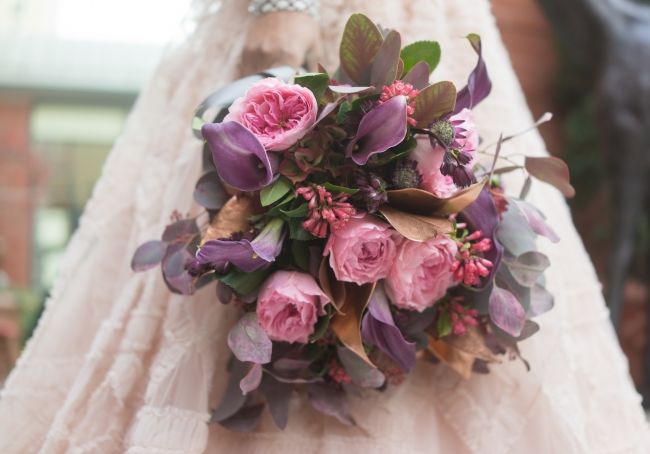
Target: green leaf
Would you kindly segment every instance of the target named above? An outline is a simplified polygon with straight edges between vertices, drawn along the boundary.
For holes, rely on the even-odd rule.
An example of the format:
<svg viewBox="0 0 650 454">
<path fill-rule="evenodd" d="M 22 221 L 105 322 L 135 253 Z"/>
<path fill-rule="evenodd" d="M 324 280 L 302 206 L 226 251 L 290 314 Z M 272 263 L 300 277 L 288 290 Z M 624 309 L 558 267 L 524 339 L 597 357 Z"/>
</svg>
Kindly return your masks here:
<svg viewBox="0 0 650 454">
<path fill-rule="evenodd" d="M 404 73 L 408 73 L 418 62 L 423 61 L 427 63 L 431 72 L 436 68 L 440 61 L 441 53 L 441 49 L 439 43 L 434 41 L 418 41 L 403 48 L 401 52 L 401 58 L 404 62 Z"/>
<path fill-rule="evenodd" d="M 318 102 L 322 98 L 325 93 L 329 84 L 330 79 L 328 74 L 322 73 L 310 73 L 301 75 L 295 77 L 295 83 L 311 90 Z"/>
<path fill-rule="evenodd" d="M 302 225 L 303 221 L 301 218 L 292 218 L 289 220 L 290 238 L 296 240 L 305 241 L 315 239 L 312 235 L 304 229 Z"/>
<path fill-rule="evenodd" d="M 270 216 L 278 216 L 284 213 L 283 208 L 288 208 L 287 205 L 290 202 L 296 199 L 296 193 L 292 192 L 288 194 L 282 199 L 278 202 L 265 213 L 265 215 Z"/>
<path fill-rule="evenodd" d="M 383 153 L 376 155 L 372 156 L 370 162 L 375 166 L 383 166 L 392 162 L 405 156 L 413 150 L 417 145 L 417 140 L 412 136 L 398 145 L 390 149 Z"/>
<path fill-rule="evenodd" d="M 383 42 L 383 38 L 379 29 L 367 16 L 359 13 L 350 16 L 346 24 L 343 34 L 339 51 L 342 70 L 356 83 L 360 85 L 367 85 L 370 77 L 370 66 Z"/>
<path fill-rule="evenodd" d="M 260 199 L 262 206 L 268 206 L 279 200 L 293 188 L 292 184 L 285 178 L 281 176 L 276 182 L 271 185 L 264 188 L 260 191 Z"/>
<path fill-rule="evenodd" d="M 322 186 L 326 189 L 331 192 L 345 193 L 351 195 L 357 194 L 356 193 L 360 190 L 358 189 L 354 189 L 328 183 L 326 183 Z"/>
<path fill-rule="evenodd" d="M 353 106 L 351 102 L 347 101 L 344 101 L 340 106 L 338 112 L 336 116 L 336 123 L 340 125 L 344 123 L 348 113 L 351 111 Z"/>
<path fill-rule="evenodd" d="M 219 278 L 219 280 L 233 289 L 237 293 L 241 295 L 247 295 L 257 290 L 264 280 L 272 272 L 271 268 L 262 269 L 252 272 L 244 272 L 233 268 L 230 272 Z"/>
<path fill-rule="evenodd" d="M 455 86 L 450 82 L 444 81 L 432 85 L 422 90 L 416 98 L 416 104 L 413 116 L 417 121 L 419 127 L 428 127 L 433 121 L 454 110 L 457 94 Z"/>
<path fill-rule="evenodd" d="M 297 266 L 303 270 L 308 272 L 310 267 L 309 252 L 308 246 L 305 242 L 301 241 L 291 241 L 291 253 L 294 260 Z"/>
<path fill-rule="evenodd" d="M 306 217 L 309 212 L 309 210 L 308 203 L 304 203 L 302 204 L 296 208 L 290 210 L 284 211 L 286 210 L 280 210 L 281 213 L 286 216 L 290 218 L 302 218 Z"/>
<path fill-rule="evenodd" d="M 309 342 L 314 342 L 322 338 L 326 334 L 329 327 L 330 321 L 331 316 L 329 314 L 319 318 L 315 327 L 314 333 L 309 336 Z"/>
<path fill-rule="evenodd" d="M 444 311 L 439 314 L 437 319 L 436 326 L 436 330 L 439 338 L 441 338 L 450 335 L 452 331 L 451 319 L 450 315 L 448 311 Z"/>
</svg>

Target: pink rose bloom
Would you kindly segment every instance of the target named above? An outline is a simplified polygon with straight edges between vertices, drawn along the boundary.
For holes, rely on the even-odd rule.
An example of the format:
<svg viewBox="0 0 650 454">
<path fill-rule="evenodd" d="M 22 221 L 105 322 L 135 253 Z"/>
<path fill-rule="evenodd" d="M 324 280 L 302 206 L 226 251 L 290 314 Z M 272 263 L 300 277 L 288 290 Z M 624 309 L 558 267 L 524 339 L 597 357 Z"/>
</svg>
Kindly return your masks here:
<svg viewBox="0 0 650 454">
<path fill-rule="evenodd" d="M 369 215 L 352 218 L 342 227 L 332 231 L 325 248 L 324 255 L 329 255 L 329 263 L 339 281 L 353 282 L 359 284 L 375 282 L 386 277 L 389 272 L 397 252 L 397 244 L 401 240 L 401 236 L 387 224 L 376 219 Z"/>
<path fill-rule="evenodd" d="M 316 99 L 310 90 L 299 85 L 285 83 L 278 78 L 265 78 L 251 86 L 246 92 L 245 96 L 234 101 L 224 121 L 236 121 L 244 126 L 253 133 L 268 151 L 282 151 L 292 146 L 306 134 L 316 121 L 318 108 Z"/>
<path fill-rule="evenodd" d="M 256 309 L 259 322 L 271 340 L 279 341 L 307 343 L 309 336 L 313 333 L 316 322 L 319 315 L 325 315 L 324 306 L 331 302 L 318 285 L 313 277 L 306 273 L 291 271 L 276 271 L 264 283 L 259 294 Z"/>
<path fill-rule="evenodd" d="M 417 169 L 422 177 L 422 182 L 420 188 L 432 193 L 437 197 L 442 198 L 446 198 L 452 196 L 458 189 L 451 176 L 442 175 L 440 169 L 445 151 L 443 147 L 438 144 L 435 148 L 431 145 L 429 137 L 417 137 L 417 146 L 410 155 L 417 163 Z"/>
<path fill-rule="evenodd" d="M 421 312 L 434 304 L 445 295 L 448 289 L 458 283 L 455 279 L 451 270 L 457 251 L 456 243 L 446 236 L 438 236 L 425 242 L 416 242 L 408 240 L 404 240 L 398 249 L 398 253 L 388 276 L 385 281 L 385 289 L 393 304 L 399 308 Z"/>
</svg>

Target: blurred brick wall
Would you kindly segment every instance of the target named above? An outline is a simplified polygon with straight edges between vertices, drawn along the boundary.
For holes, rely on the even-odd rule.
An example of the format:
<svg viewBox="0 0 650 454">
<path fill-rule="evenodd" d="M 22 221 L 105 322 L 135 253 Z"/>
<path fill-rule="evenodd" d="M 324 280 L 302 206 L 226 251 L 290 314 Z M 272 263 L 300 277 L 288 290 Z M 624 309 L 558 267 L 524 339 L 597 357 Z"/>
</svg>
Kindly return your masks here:
<svg viewBox="0 0 650 454">
<path fill-rule="evenodd" d="M 544 112 L 558 113 L 554 103 L 553 87 L 558 64 L 558 58 L 552 28 L 535 0 L 492 0 L 493 11 L 504 42 L 509 52 L 514 69 L 522 85 L 529 106 L 535 118 L 539 118 Z M 553 121 L 542 126 L 540 130 L 545 140 L 548 151 L 553 154 L 560 154 L 563 145 L 562 132 L 562 119 L 556 116 Z"/>
<path fill-rule="evenodd" d="M 29 148 L 29 103 L 23 100 L 4 100 L 0 98 L 0 266 L 9 276 L 11 283 L 16 286 L 27 287 L 31 282 L 31 271 L 34 195 L 39 173 L 37 161 Z"/>
</svg>

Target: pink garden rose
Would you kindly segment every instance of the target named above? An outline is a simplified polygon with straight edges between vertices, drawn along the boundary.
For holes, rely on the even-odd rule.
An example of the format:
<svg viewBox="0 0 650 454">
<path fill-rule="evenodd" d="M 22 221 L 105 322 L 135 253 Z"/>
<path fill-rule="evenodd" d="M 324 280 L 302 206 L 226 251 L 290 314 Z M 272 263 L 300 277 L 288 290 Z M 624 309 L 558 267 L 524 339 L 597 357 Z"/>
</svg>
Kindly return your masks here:
<svg viewBox="0 0 650 454">
<path fill-rule="evenodd" d="M 326 314 L 324 308 L 330 301 L 318 285 L 313 277 L 306 273 L 291 271 L 276 271 L 262 285 L 257 304 L 257 315 L 260 324 L 271 340 L 279 341 L 307 343 L 309 336 L 313 333 L 318 316 Z"/>
<path fill-rule="evenodd" d="M 265 78 L 251 86 L 246 92 L 245 96 L 236 100 L 229 109 L 229 113 L 223 121 L 236 121 L 244 126 L 253 133 L 268 151 L 283 151 L 293 145 L 304 136 L 316 121 L 318 108 L 316 99 L 310 90 L 299 85 L 285 83 L 278 78 Z"/>
<path fill-rule="evenodd" d="M 401 236 L 387 224 L 378 220 L 371 216 L 351 218 L 343 227 L 332 231 L 325 248 L 324 255 L 329 255 L 329 263 L 339 281 L 353 282 L 359 284 L 375 282 L 386 277 L 389 272 L 397 251 L 397 244 L 401 240 Z"/>
<path fill-rule="evenodd" d="M 455 279 L 451 270 L 457 251 L 456 243 L 446 236 L 438 236 L 425 242 L 419 242 L 404 240 L 398 249 L 397 255 L 389 274 L 385 281 L 385 289 L 392 302 L 399 308 L 421 312 L 434 304 L 446 294 L 448 288 L 458 283 Z"/>
</svg>

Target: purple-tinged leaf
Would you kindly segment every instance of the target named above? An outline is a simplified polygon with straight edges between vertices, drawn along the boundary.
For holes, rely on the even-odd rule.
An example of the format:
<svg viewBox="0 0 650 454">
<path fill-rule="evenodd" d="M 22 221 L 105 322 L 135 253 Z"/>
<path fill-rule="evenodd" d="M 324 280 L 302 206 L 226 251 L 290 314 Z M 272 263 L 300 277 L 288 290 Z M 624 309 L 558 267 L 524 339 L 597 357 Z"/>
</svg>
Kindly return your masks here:
<svg viewBox="0 0 650 454">
<path fill-rule="evenodd" d="M 403 78 L 403 82 L 411 84 L 415 89 L 422 90 L 429 85 L 429 78 L 431 71 L 427 63 L 423 61 L 421 61 L 416 64 L 413 67 Z"/>
<path fill-rule="evenodd" d="M 335 418 L 345 425 L 357 425 L 349 411 L 345 393 L 342 391 L 326 384 L 312 384 L 307 386 L 308 393 L 312 407 L 322 413 Z"/>
<path fill-rule="evenodd" d="M 509 267 L 503 261 L 496 274 L 495 282 L 499 287 L 507 290 L 515 296 L 526 312 L 530 306 L 531 294 L 532 292 L 530 287 L 526 287 L 520 284 L 514 277 L 511 272 Z M 506 253 L 508 260 L 515 260 L 510 258 L 510 254 Z"/>
<path fill-rule="evenodd" d="M 357 165 L 364 165 L 372 155 L 381 153 L 401 143 L 405 138 L 407 130 L 407 105 L 405 96 L 396 96 L 379 105 L 366 114 L 361 121 L 356 135 L 347 147 L 347 154 Z"/>
<path fill-rule="evenodd" d="M 267 266 L 274 261 L 281 251 L 284 239 L 284 222 L 279 217 L 269 222 L 255 239 L 251 241 L 246 239 L 240 240 L 208 240 L 201 246 L 196 255 L 199 264 L 208 264 L 220 272 L 225 271 L 228 264 L 232 264 L 241 270 L 247 272 L 257 271 Z"/>
<path fill-rule="evenodd" d="M 345 26 L 340 46 L 339 54 L 342 71 L 353 80 L 356 84 L 363 84 L 368 83 L 370 76 L 370 65 L 377 54 L 384 40 L 380 31 L 376 25 L 367 17 L 362 14 L 358 13 L 350 16 Z"/>
<path fill-rule="evenodd" d="M 489 306 L 489 315 L 492 322 L 499 328 L 508 334 L 514 337 L 518 337 L 521 333 L 524 327 L 526 319 L 526 315 L 524 309 L 515 296 L 507 290 L 495 286 L 490 297 Z"/>
<path fill-rule="evenodd" d="M 162 261 L 167 249 L 168 245 L 165 241 L 153 240 L 140 245 L 136 250 L 131 261 L 131 269 L 136 272 L 145 271 L 154 267 Z"/>
<path fill-rule="evenodd" d="M 200 233 L 200 231 L 196 223 L 195 219 L 182 219 L 166 226 L 162 236 L 162 241 L 171 242 L 186 240 L 186 242 L 192 237 Z"/>
<path fill-rule="evenodd" d="M 481 285 L 476 288 L 481 289 L 489 284 L 500 265 L 503 252 L 503 247 L 497 239 L 496 235 L 500 220 L 499 215 L 489 190 L 484 188 L 474 202 L 465 208 L 461 214 L 462 219 L 467 223 L 471 231 L 481 230 L 486 238 L 489 238 L 492 242 L 492 248 L 484 254 L 485 258 L 493 263 L 490 275 L 483 279 Z"/>
<path fill-rule="evenodd" d="M 250 362 L 264 364 L 270 362 L 272 350 L 272 342 L 259 324 L 256 313 L 250 312 L 244 315 L 230 331 L 227 338 L 227 342 L 229 347 L 238 360 L 245 362 Z"/>
<path fill-rule="evenodd" d="M 508 260 L 507 266 L 515 280 L 521 285 L 525 287 L 531 287 L 536 283 L 538 279 L 550 265 L 550 261 L 546 255 L 536 251 L 530 251 L 522 254 L 512 260 Z"/>
<path fill-rule="evenodd" d="M 218 423 L 227 419 L 239 411 L 243 406 L 246 400 L 245 396 L 240 389 L 240 382 L 245 376 L 247 372 L 247 365 L 239 361 L 235 358 L 232 358 L 232 366 L 230 369 L 230 374 L 228 384 L 220 403 L 216 409 L 212 413 L 209 423 Z"/>
<path fill-rule="evenodd" d="M 533 287 L 531 293 L 531 300 L 529 308 L 527 312 L 527 317 L 530 318 L 541 315 L 551 310 L 554 306 L 554 296 L 540 284 L 536 283 Z"/>
<path fill-rule="evenodd" d="M 283 358 L 279 358 L 273 362 L 273 368 L 279 372 L 292 372 L 299 371 L 305 369 L 310 365 L 312 361 L 304 359 Z"/>
<path fill-rule="evenodd" d="M 539 209 L 529 203 L 522 200 L 517 200 L 509 199 L 509 202 L 514 203 L 532 230 L 539 235 L 544 236 L 554 243 L 560 242 L 560 238 L 557 234 L 545 221 L 545 217 Z"/>
<path fill-rule="evenodd" d="M 355 353 L 351 350 L 343 346 L 337 347 L 337 355 L 343 367 L 354 383 L 359 386 L 366 388 L 380 388 L 385 382 L 385 375 L 376 368 L 372 367 Z"/>
<path fill-rule="evenodd" d="M 186 265 L 194 259 L 187 249 L 185 244 L 176 243 L 168 247 L 162 262 L 162 272 L 164 280 L 170 290 L 174 293 L 186 295 L 192 294 L 194 290 L 193 283 L 193 278 L 186 269 Z"/>
<path fill-rule="evenodd" d="M 220 422 L 220 425 L 232 431 L 246 433 L 254 431 L 259 425 L 264 407 L 264 403 L 259 403 L 246 406 L 230 417 Z"/>
<path fill-rule="evenodd" d="M 441 53 L 441 49 L 439 43 L 434 41 L 418 41 L 404 47 L 404 48 L 401 52 L 401 57 L 404 62 L 404 71 L 408 72 L 420 63 L 425 63 L 428 69 L 427 78 L 431 72 L 435 69 L 440 61 Z"/>
<path fill-rule="evenodd" d="M 406 372 L 410 372 L 415 363 L 416 347 L 415 343 L 407 341 L 400 330 L 395 323 L 390 308 L 388 299 L 385 294 L 382 286 L 378 284 L 369 302 L 368 311 L 364 317 L 362 323 L 362 337 L 365 342 L 375 346 L 381 350 L 386 354 Z"/>
<path fill-rule="evenodd" d="M 229 304 L 231 301 L 234 295 L 233 289 L 227 285 L 220 281 L 218 281 L 216 287 L 218 300 L 223 304 Z"/>
<path fill-rule="evenodd" d="M 390 31 L 386 37 L 375 58 L 372 64 L 371 73 L 371 85 L 375 86 L 378 91 L 382 91 L 383 87 L 392 84 L 398 76 L 398 68 L 400 59 L 401 37 L 399 33 L 395 31 Z"/>
<path fill-rule="evenodd" d="M 560 191 L 565 197 L 570 198 L 575 197 L 575 190 L 570 182 L 570 174 L 568 166 L 562 159 L 555 157 L 525 157 L 525 167 L 529 174 L 540 180 L 552 185 Z"/>
<path fill-rule="evenodd" d="M 265 372 L 276 380 L 282 383 L 289 384 L 303 384 L 320 383 L 324 381 L 323 377 L 316 376 L 310 373 L 311 375 L 306 374 L 308 373 L 303 373 L 299 376 L 295 376 L 289 377 L 281 375 L 277 373 L 271 369 L 265 369 Z"/>
<path fill-rule="evenodd" d="M 458 93 L 454 113 L 458 113 L 464 108 L 471 109 L 488 96 L 492 88 L 492 84 L 488 74 L 486 66 L 482 56 L 482 46 L 480 37 L 475 34 L 471 34 L 466 37 L 478 56 L 478 62 L 474 69 L 470 74 L 467 85 Z"/>
<path fill-rule="evenodd" d="M 289 413 L 289 405 L 293 390 L 293 385 L 282 383 L 276 380 L 267 374 L 263 378 L 260 389 L 266 400 L 271 415 L 274 422 L 278 428 L 283 429 L 287 426 Z"/>
<path fill-rule="evenodd" d="M 339 85 L 330 85 L 329 88 L 332 91 L 339 94 L 349 95 L 350 94 L 360 94 L 364 92 L 369 91 L 375 88 L 374 86 L 361 86 Z"/>
<path fill-rule="evenodd" d="M 215 170 L 211 170 L 202 175 L 197 182 L 195 188 L 193 196 L 196 203 L 209 210 L 216 210 L 221 209 L 226 202 L 231 198 L 224 189 L 220 182 L 218 174 Z"/>
<path fill-rule="evenodd" d="M 530 337 L 535 334 L 540 330 L 540 326 L 535 322 L 531 320 L 526 320 L 524 327 L 519 335 L 516 340 L 518 342 L 522 341 Z"/>
<path fill-rule="evenodd" d="M 241 390 L 245 395 L 253 391 L 259 387 L 262 380 L 262 366 L 257 363 L 253 363 L 250 368 L 247 374 L 242 379 L 240 382 L 240 386 Z"/>
<path fill-rule="evenodd" d="M 436 120 L 443 116 L 453 111 L 456 100 L 456 89 L 452 82 L 444 81 L 429 86 L 425 88 L 417 95 L 413 117 L 417 122 L 419 127 L 428 127 Z"/>
<path fill-rule="evenodd" d="M 324 106 L 319 115 L 313 127 L 314 127 L 324 119 L 330 114 L 335 111 L 338 106 L 339 106 L 340 102 L 336 102 L 328 103 L 328 104 Z"/>
<path fill-rule="evenodd" d="M 268 185 L 273 181 L 279 158 L 275 155 L 269 155 L 255 135 L 242 125 L 236 122 L 231 121 L 227 122 L 206 124 L 200 129 L 210 148 L 215 167 L 221 179 L 228 184 L 243 191 L 256 191 Z"/>
<path fill-rule="evenodd" d="M 502 218 L 497 230 L 497 239 L 511 255 L 517 256 L 529 251 L 536 250 L 535 241 L 536 237 L 535 233 L 512 199 L 509 199 L 508 209 L 502 214 Z"/>
</svg>

